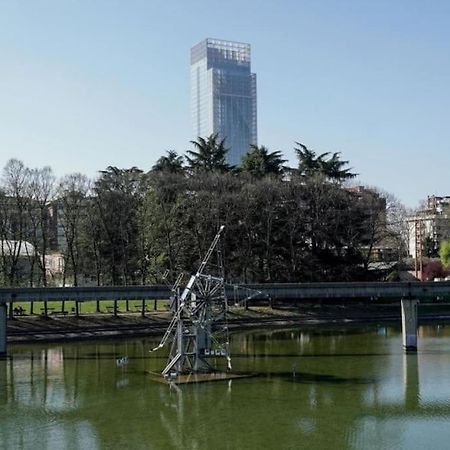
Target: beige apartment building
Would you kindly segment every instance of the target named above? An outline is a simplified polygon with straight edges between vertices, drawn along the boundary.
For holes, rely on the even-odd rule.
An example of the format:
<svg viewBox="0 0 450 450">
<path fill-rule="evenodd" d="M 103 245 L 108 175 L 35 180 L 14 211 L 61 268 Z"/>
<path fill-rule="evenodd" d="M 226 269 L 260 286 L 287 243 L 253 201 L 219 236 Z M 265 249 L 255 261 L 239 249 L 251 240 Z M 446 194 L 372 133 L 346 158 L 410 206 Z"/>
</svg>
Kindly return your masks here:
<svg viewBox="0 0 450 450">
<path fill-rule="evenodd" d="M 432 195 L 427 198 L 426 204 L 413 215 L 409 216 L 407 220 L 409 236 L 408 245 L 408 255 L 415 258 L 421 256 L 436 256 L 439 250 L 439 246 L 443 240 L 450 239 L 450 196 L 441 197 Z"/>
</svg>

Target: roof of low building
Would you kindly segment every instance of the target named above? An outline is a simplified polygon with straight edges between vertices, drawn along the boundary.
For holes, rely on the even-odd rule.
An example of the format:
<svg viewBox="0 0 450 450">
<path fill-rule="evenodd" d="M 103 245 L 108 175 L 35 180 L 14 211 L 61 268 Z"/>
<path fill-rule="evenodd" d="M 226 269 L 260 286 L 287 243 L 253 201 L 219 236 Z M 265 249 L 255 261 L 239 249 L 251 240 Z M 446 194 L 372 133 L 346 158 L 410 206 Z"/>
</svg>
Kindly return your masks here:
<svg viewBox="0 0 450 450">
<path fill-rule="evenodd" d="M 18 240 L 0 240 L 0 252 L 5 255 L 9 255 L 30 256 L 35 254 L 36 252 L 35 248 L 30 242 Z"/>
</svg>

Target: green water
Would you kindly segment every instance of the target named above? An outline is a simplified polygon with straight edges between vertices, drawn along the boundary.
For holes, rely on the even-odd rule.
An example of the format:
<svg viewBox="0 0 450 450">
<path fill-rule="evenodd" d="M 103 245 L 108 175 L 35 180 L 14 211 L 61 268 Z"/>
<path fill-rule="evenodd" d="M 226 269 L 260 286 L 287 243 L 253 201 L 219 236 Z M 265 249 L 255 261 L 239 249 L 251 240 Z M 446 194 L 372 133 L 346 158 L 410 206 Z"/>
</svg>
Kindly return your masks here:
<svg viewBox="0 0 450 450">
<path fill-rule="evenodd" d="M 181 386 L 175 389 L 152 381 L 145 371 L 162 369 L 165 362 L 164 356 L 148 352 L 157 342 L 151 339 L 9 346 L 10 356 L 0 362 L 0 448 L 5 449 L 261 449 L 441 449 L 450 447 L 450 324 L 420 327 L 419 350 L 417 355 L 403 355 L 399 329 L 391 326 L 372 326 L 315 328 L 237 333 L 231 337 L 234 370 L 260 373 L 258 377 L 238 380 Z M 128 365 L 121 367 L 116 366 L 116 357 L 128 356 Z"/>
</svg>

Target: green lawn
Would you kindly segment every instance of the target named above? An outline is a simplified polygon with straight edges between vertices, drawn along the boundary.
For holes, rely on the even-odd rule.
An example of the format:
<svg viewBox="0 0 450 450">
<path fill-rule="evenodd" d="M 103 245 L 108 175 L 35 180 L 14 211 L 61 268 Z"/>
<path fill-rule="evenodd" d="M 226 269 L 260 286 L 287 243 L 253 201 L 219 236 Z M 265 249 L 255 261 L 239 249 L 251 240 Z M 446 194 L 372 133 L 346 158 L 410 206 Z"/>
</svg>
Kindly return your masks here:
<svg viewBox="0 0 450 450">
<path fill-rule="evenodd" d="M 64 311 L 70 314 L 75 314 L 76 308 L 75 301 L 64 301 L 64 309 L 61 301 L 47 301 L 48 314 Z M 84 302 L 78 302 L 80 314 L 90 314 L 97 313 L 97 301 L 86 301 Z M 142 308 L 142 301 L 138 300 L 130 300 L 128 303 L 128 313 L 140 313 Z M 114 301 L 100 301 L 100 312 L 113 314 Z M 25 314 L 30 314 L 31 310 L 31 302 L 18 302 L 14 302 L 13 307 L 14 308 L 22 307 Z M 38 315 L 44 312 L 44 302 L 34 302 L 33 313 Z M 169 300 L 157 300 L 157 311 L 167 311 Z M 127 313 L 125 300 L 117 301 L 118 313 Z M 148 300 L 146 303 L 146 311 L 149 312 L 154 311 L 154 300 Z"/>
</svg>

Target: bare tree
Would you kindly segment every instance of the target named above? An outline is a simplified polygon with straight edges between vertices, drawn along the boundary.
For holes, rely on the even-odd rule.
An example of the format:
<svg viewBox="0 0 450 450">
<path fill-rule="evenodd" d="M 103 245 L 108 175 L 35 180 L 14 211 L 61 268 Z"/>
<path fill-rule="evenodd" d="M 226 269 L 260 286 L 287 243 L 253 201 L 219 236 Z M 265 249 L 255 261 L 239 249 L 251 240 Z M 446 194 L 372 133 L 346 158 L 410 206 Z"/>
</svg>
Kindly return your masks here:
<svg viewBox="0 0 450 450">
<path fill-rule="evenodd" d="M 66 280 L 66 276 L 70 268 L 73 278 L 73 285 L 78 287 L 78 279 L 80 271 L 82 248 L 82 231 L 83 223 L 86 219 L 87 207 L 87 197 L 90 187 L 89 179 L 86 176 L 79 173 L 76 173 L 65 176 L 60 182 L 58 188 L 58 198 L 56 201 L 57 214 L 64 233 L 65 241 L 63 248 L 65 257 L 64 274 L 64 280 Z"/>
<path fill-rule="evenodd" d="M 44 287 L 48 285 L 47 278 L 47 266 L 46 257 L 48 253 L 49 243 L 49 229 L 48 210 L 50 201 L 53 199 L 55 192 L 55 177 L 50 167 L 46 166 L 41 169 L 34 169 L 29 172 L 30 180 L 28 186 L 29 205 L 28 210 L 31 227 L 30 233 L 32 242 L 38 254 L 37 259 L 40 275 L 41 282 Z"/>
<path fill-rule="evenodd" d="M 2 264 L 2 269 L 4 281 L 10 286 L 16 286 L 19 282 L 19 262 L 24 250 L 27 227 L 27 209 L 29 201 L 26 194 L 29 181 L 29 171 L 22 162 L 16 159 L 11 159 L 7 163 L 3 170 L 2 178 L 3 192 L 1 205 L 0 238 L 1 243 L 0 248 L 0 253 Z"/>
<path fill-rule="evenodd" d="M 364 267 L 367 268 L 375 248 L 381 246 L 387 248 L 394 248 L 399 259 L 405 252 L 407 236 L 408 232 L 406 220 L 406 209 L 396 197 L 375 187 L 367 187 L 358 193 L 359 201 L 365 216 L 365 234 L 363 238 L 365 242 L 364 263 Z"/>
</svg>

